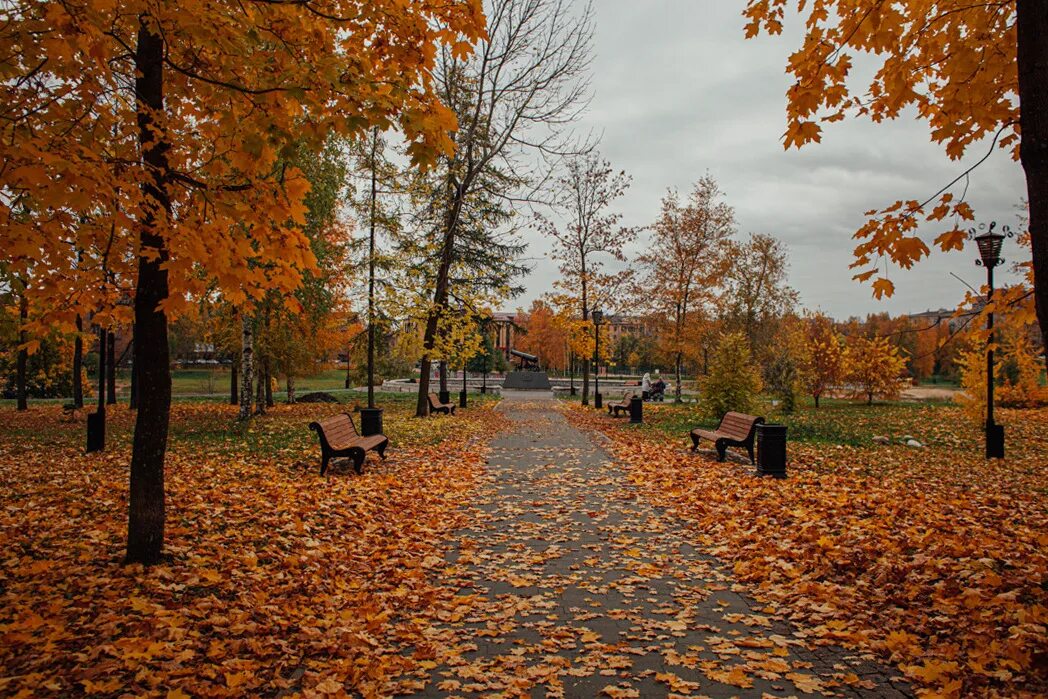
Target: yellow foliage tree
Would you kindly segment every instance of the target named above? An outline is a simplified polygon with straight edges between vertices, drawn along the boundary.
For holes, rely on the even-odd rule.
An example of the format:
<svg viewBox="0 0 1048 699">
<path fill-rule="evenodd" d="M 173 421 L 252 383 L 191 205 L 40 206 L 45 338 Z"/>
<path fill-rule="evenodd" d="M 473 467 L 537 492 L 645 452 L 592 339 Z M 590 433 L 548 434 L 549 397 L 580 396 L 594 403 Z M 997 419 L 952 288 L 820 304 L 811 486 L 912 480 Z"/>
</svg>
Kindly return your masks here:
<svg viewBox="0 0 1048 699">
<path fill-rule="evenodd" d="M 1042 366 L 1025 325 L 1009 326 L 1009 316 L 1004 315 L 1005 323 L 996 329 L 994 382 L 995 388 L 995 405 L 1023 408 L 1034 407 L 1048 401 L 1048 388 L 1041 385 Z M 956 400 L 974 423 L 985 422 L 987 401 L 986 390 L 987 373 L 986 364 L 987 359 L 985 343 L 981 336 L 973 333 L 969 343 L 970 348 L 960 354 L 962 392 L 957 395 Z"/>
<path fill-rule="evenodd" d="M 132 447 L 127 561 L 155 564 L 161 557 L 164 532 L 164 468 L 171 392 L 167 335 L 169 318 L 190 294 L 218 285 L 233 305 L 247 304 L 272 288 L 289 295 L 315 261 L 302 228 L 309 182 L 285 158 L 294 143 L 316 148 L 333 133 L 353 139 L 371 126 L 399 122 L 415 161 L 430 162 L 449 147 L 455 116 L 436 99 L 431 77 L 439 44 L 462 56 L 484 31 L 480 0 L 332 0 L 319 9 L 312 2 L 201 0 L 179 3 L 81 0 L 67 3 L 8 3 L 0 32 L 0 163 L 0 255 L 12 273 L 32 279 L 33 293 L 50 312 L 38 318 L 39 326 L 72 325 L 77 314 L 96 309 L 101 323 L 115 306 L 112 278 L 134 294 L 135 362 L 141 397 Z"/>
<path fill-rule="evenodd" d="M 899 353 L 898 348 L 892 345 L 886 337 L 874 337 L 870 338 L 860 336 L 849 338 L 846 348 L 844 380 L 852 387 L 853 398 L 865 397 L 870 405 L 876 397 L 892 399 L 899 397 L 901 389 L 900 378 L 905 366 L 905 360 Z"/>
<path fill-rule="evenodd" d="M 763 384 L 759 371 L 751 357 L 751 352 L 745 335 L 739 332 L 724 333 L 720 338 L 711 358 L 709 374 L 699 380 L 701 410 L 708 419 L 720 419 L 727 411 L 752 412 L 756 409 Z"/>
<path fill-rule="evenodd" d="M 807 361 L 803 375 L 803 380 L 808 394 L 812 397 L 817 409 L 821 398 L 829 388 L 838 383 L 843 378 L 845 362 L 845 347 L 831 319 L 822 314 L 818 314 L 806 319 L 804 342 L 806 347 L 805 357 Z"/>
</svg>

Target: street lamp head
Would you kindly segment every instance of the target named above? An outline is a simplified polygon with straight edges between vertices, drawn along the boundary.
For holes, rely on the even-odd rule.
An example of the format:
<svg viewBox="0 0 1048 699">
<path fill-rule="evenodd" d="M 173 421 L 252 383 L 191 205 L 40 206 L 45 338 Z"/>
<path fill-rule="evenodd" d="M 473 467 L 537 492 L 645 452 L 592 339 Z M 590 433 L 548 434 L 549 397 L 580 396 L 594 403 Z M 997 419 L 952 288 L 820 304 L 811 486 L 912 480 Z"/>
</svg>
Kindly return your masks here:
<svg viewBox="0 0 1048 699">
<path fill-rule="evenodd" d="M 980 224 L 979 229 L 982 233 L 975 235 L 975 229 L 971 230 L 972 236 L 978 247 L 980 258 L 975 264 L 989 268 L 1001 265 L 1004 261 L 1000 256 L 1004 239 L 1011 236 L 1010 228 L 1006 225 L 1002 229 L 1004 234 L 995 232 L 996 222 L 991 222 L 988 227 L 984 224 Z"/>
<path fill-rule="evenodd" d="M 594 310 L 591 315 L 594 324 L 599 325 L 603 322 L 603 318 L 604 314 L 601 310 Z"/>
</svg>

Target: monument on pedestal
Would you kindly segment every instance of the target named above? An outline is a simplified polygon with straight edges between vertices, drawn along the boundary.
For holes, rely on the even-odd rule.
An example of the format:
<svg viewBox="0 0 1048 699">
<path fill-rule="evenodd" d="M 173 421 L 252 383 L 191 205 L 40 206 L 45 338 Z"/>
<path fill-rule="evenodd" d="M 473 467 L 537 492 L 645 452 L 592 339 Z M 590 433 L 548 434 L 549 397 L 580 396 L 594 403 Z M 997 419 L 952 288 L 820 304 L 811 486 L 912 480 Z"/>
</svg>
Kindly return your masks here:
<svg viewBox="0 0 1048 699">
<path fill-rule="evenodd" d="M 512 349 L 508 352 L 519 360 L 517 370 L 508 372 L 503 385 L 503 389 L 518 390 L 534 390 L 551 391 L 551 385 L 546 372 L 542 371 L 537 356 Z"/>
</svg>

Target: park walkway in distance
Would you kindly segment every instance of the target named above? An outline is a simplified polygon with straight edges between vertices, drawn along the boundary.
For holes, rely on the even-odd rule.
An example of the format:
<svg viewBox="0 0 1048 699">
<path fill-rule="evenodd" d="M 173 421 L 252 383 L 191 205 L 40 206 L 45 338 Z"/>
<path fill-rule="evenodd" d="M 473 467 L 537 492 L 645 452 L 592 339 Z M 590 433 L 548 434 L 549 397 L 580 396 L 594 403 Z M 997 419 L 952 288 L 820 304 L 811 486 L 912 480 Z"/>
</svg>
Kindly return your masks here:
<svg viewBox="0 0 1048 699">
<path fill-rule="evenodd" d="M 893 685 L 882 668 L 835 649 L 806 650 L 786 624 L 768 617 L 753 600 L 734 590 L 729 570 L 691 546 L 686 528 L 671 516 L 639 499 L 628 484 L 623 466 L 615 464 L 593 437 L 571 426 L 546 394 L 507 394 L 501 406 L 514 428 L 492 441 L 489 461 L 490 481 L 478 498 L 475 527 L 461 532 L 457 546 L 448 554 L 452 573 L 446 583 L 458 586 L 462 611 L 443 620 L 429 632 L 435 653 L 424 696 L 469 696 L 508 695 L 588 697 L 735 696 L 909 696 L 904 684 Z"/>
</svg>

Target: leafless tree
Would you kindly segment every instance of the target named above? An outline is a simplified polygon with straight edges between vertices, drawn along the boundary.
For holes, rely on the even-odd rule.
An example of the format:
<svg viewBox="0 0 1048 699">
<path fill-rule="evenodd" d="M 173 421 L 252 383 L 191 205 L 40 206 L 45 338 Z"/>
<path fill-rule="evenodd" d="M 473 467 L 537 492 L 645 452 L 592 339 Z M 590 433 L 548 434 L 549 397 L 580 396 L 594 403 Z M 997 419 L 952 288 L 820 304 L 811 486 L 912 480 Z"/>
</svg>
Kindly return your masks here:
<svg viewBox="0 0 1048 699">
<path fill-rule="evenodd" d="M 603 263 L 609 257 L 624 263 L 624 246 L 636 237 L 638 229 L 620 226 L 621 214 L 610 212 L 608 207 L 629 188 L 631 178 L 623 171 L 616 172 L 596 151 L 567 159 L 566 174 L 555 182 L 553 209 L 566 221 L 561 225 L 542 215 L 536 216 L 539 230 L 554 241 L 553 256 L 559 261 L 562 278 L 557 284 L 577 304 L 583 321 L 589 320 L 591 312 L 613 298 L 615 292 L 629 281 L 631 271 L 610 275 L 602 273 Z M 588 404 L 590 361 L 587 357 L 583 362 L 583 405 Z"/>
<path fill-rule="evenodd" d="M 579 8 L 568 0 L 490 0 L 484 4 L 488 20 L 488 37 L 466 58 L 449 49 L 442 51 L 436 76 L 443 102 L 456 112 L 459 122 L 454 154 L 444 159 L 435 172 L 432 203 L 433 227 L 438 243 L 432 306 L 425 327 L 417 409 L 418 416 L 427 415 L 430 368 L 441 314 L 448 309 L 452 270 L 463 222 L 469 219 L 469 208 L 509 207 L 531 196 L 541 183 L 546 164 L 563 155 L 583 150 L 568 128 L 588 102 L 593 16 L 591 3 Z"/>
</svg>

